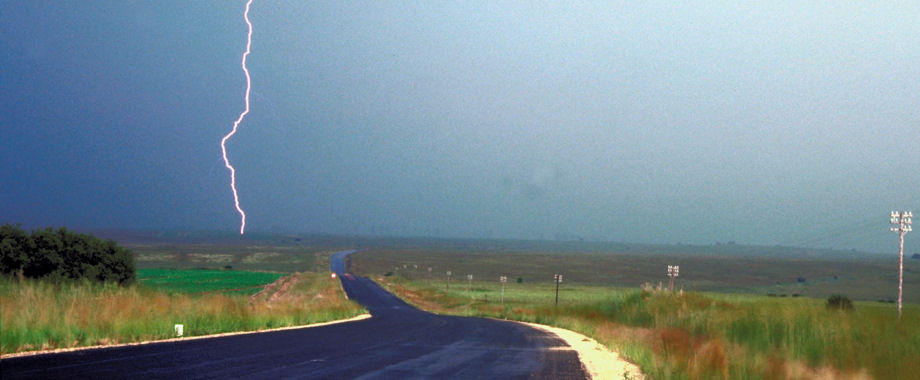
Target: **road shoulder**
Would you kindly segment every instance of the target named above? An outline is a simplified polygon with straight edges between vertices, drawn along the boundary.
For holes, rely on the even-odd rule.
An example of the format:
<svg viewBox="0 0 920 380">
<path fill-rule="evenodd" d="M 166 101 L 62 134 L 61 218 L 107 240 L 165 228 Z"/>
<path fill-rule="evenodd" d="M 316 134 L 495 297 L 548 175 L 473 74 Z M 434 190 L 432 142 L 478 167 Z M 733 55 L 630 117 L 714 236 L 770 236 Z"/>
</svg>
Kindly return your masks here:
<svg viewBox="0 0 920 380">
<path fill-rule="evenodd" d="M 636 365 L 625 360 L 617 353 L 610 350 L 605 346 L 586 336 L 573 331 L 551 326 L 525 322 L 518 322 L 556 335 L 568 343 L 571 348 L 576 351 L 587 373 L 594 379 L 646 379 L 640 370 Z"/>
</svg>

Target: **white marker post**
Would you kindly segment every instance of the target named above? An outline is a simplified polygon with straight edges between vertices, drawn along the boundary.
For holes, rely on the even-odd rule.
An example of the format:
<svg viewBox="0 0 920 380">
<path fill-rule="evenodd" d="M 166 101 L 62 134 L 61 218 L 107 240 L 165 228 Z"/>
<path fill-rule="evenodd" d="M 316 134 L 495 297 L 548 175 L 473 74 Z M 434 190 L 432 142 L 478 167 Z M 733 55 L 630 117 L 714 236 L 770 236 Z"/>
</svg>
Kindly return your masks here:
<svg viewBox="0 0 920 380">
<path fill-rule="evenodd" d="M 468 294 L 471 293 L 471 284 L 473 277 L 472 273 L 467 275 L 468 281 Z"/>
<path fill-rule="evenodd" d="M 447 284 L 446 286 L 447 292 L 449 292 L 449 288 L 450 278 L 452 274 L 452 272 L 448 270 L 449 271 L 446 271 L 447 280 Z"/>
</svg>

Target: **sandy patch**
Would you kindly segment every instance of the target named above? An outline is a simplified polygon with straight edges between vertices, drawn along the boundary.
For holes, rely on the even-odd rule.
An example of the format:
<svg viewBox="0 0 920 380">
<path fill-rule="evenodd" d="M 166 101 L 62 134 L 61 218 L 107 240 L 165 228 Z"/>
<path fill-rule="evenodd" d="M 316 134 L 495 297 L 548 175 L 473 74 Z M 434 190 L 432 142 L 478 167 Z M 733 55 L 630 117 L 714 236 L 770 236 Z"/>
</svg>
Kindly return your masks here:
<svg viewBox="0 0 920 380">
<path fill-rule="evenodd" d="M 217 334 L 198 336 L 158 340 L 119 344 L 78 347 L 39 351 L 32 351 L 0 355 L 0 359 L 10 358 L 24 356 L 29 356 L 50 353 L 58 353 L 103 348 L 133 346 L 155 343 L 194 340 L 237 335 L 252 334 L 268 332 L 318 327 L 341 323 L 356 321 L 370 318 L 371 314 L 362 314 L 348 319 L 317 323 L 307 325 L 286 327 L 251 331 L 223 333 Z"/>
<path fill-rule="evenodd" d="M 135 254 L 135 260 L 144 262 L 153 261 L 170 261 L 175 260 L 177 255 L 173 254 L 151 253 L 143 253 L 139 254 Z"/>
<path fill-rule="evenodd" d="M 255 252 L 243 258 L 243 263 L 259 263 L 269 261 L 283 256 L 279 253 L 275 252 Z"/>
<path fill-rule="evenodd" d="M 228 254 L 212 254 L 196 253 L 192 253 L 187 255 L 190 261 L 195 262 L 218 263 L 231 263 L 234 259 L 234 255 Z"/>
<path fill-rule="evenodd" d="M 532 323 L 520 322 L 539 329 L 555 334 L 568 343 L 577 353 L 586 370 L 592 379 L 641 379 L 645 378 L 637 366 L 620 357 L 618 353 L 611 351 L 605 346 L 590 338 L 581 334 L 565 329 Z"/>
</svg>

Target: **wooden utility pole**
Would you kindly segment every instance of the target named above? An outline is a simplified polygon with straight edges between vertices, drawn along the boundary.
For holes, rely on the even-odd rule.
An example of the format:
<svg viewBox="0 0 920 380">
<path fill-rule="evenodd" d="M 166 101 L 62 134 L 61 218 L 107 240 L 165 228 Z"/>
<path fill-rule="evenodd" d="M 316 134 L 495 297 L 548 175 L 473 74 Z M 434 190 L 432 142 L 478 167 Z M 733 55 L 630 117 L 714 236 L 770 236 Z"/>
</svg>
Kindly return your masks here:
<svg viewBox="0 0 920 380">
<path fill-rule="evenodd" d="M 670 280 L 669 283 L 669 290 L 673 292 L 674 283 L 674 279 L 679 276 L 678 275 L 679 271 L 679 266 L 674 266 L 670 265 L 667 267 L 668 271 L 668 276 Z"/>
<path fill-rule="evenodd" d="M 563 279 L 563 275 L 561 274 L 554 274 L 554 280 L 556 285 L 555 298 L 555 305 L 559 305 L 558 304 L 559 284 L 561 283 Z"/>
</svg>

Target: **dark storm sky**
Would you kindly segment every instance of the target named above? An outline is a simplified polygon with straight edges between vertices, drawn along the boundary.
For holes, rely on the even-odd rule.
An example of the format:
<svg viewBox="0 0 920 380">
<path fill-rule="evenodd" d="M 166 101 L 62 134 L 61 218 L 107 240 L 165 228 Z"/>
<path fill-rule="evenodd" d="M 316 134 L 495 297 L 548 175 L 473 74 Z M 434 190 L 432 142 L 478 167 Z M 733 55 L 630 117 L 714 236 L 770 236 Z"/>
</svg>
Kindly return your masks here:
<svg viewBox="0 0 920 380">
<path fill-rule="evenodd" d="M 228 145 L 249 230 L 472 237 L 551 238 L 563 236 L 631 242 L 793 244 L 890 251 L 897 241 L 887 226 L 889 210 L 920 208 L 920 2 L 765 2 L 677 4 L 670 2 L 320 2 L 255 0 L 250 15 L 255 31 L 248 65 L 252 75 L 252 110 Z M 0 11 L 0 222 L 54 226 L 239 230 L 219 143 L 243 108 L 245 82 L 240 61 L 245 45 L 244 1 L 1 1 Z"/>
</svg>

